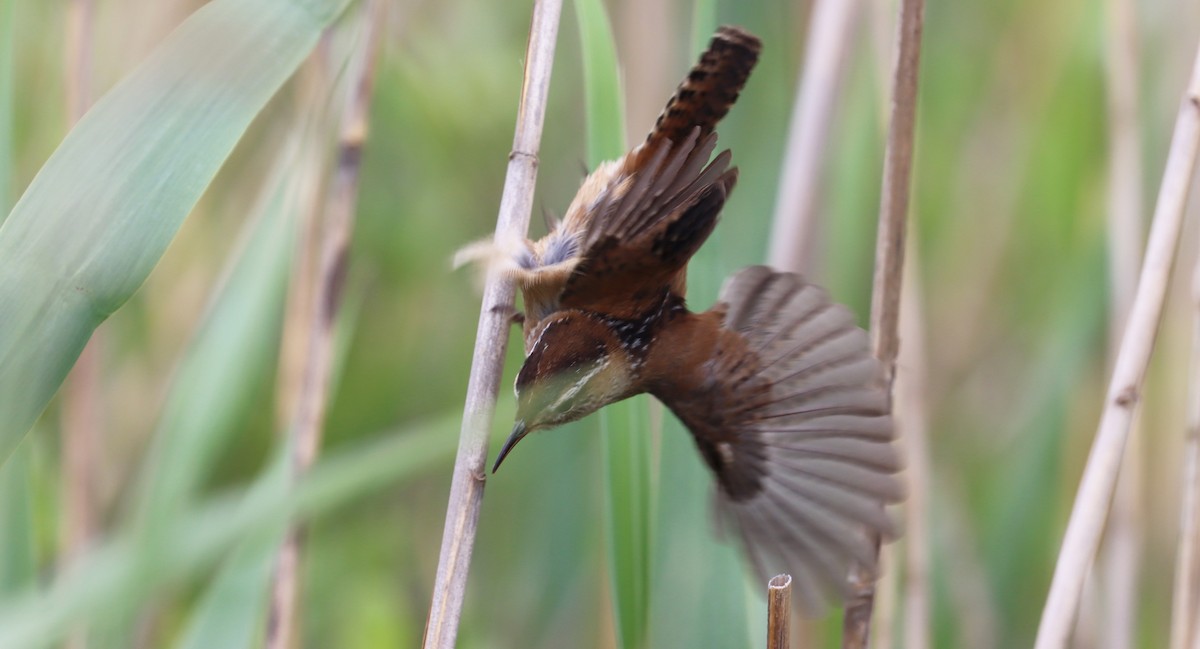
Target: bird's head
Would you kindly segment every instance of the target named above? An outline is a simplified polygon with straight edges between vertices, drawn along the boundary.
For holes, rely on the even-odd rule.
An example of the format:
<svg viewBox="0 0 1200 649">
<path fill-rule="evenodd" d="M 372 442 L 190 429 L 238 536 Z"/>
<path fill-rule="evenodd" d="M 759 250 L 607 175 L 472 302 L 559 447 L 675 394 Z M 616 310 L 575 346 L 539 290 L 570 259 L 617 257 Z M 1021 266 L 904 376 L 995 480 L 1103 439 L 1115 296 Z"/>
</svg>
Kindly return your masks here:
<svg viewBox="0 0 1200 649">
<path fill-rule="evenodd" d="M 514 446 L 528 433 L 577 420 L 608 404 L 635 394 L 633 367 L 612 327 L 599 318 L 579 311 L 565 311 L 546 318 L 532 333 L 535 340 L 516 379 L 517 413 L 514 428 L 496 460 L 494 472 Z"/>
</svg>

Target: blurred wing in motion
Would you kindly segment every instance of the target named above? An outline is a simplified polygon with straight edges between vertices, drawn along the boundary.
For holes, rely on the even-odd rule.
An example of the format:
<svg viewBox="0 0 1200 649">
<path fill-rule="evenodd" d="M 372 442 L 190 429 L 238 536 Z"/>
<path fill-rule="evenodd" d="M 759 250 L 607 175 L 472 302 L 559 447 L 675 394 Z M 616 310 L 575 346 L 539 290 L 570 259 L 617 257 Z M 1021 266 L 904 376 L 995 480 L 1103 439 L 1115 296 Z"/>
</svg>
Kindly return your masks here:
<svg viewBox="0 0 1200 649">
<path fill-rule="evenodd" d="M 875 558 L 870 532 L 889 538 L 896 533 L 885 507 L 902 499 L 901 485 L 893 475 L 900 468 L 886 394 L 879 382 L 879 365 L 870 353 L 867 334 L 856 326 L 849 310 L 831 302 L 823 290 L 790 273 L 776 273 L 764 266 L 742 269 L 725 284 L 720 301 L 709 314 L 720 316 L 722 325 L 701 386 L 673 392 L 670 388 L 654 392 L 687 425 L 718 483 L 717 515 L 740 532 L 744 548 L 763 579 L 782 572 L 791 573 L 806 609 L 816 612 L 829 600 L 845 595 L 845 579 L 852 562 L 874 568 Z"/>
</svg>

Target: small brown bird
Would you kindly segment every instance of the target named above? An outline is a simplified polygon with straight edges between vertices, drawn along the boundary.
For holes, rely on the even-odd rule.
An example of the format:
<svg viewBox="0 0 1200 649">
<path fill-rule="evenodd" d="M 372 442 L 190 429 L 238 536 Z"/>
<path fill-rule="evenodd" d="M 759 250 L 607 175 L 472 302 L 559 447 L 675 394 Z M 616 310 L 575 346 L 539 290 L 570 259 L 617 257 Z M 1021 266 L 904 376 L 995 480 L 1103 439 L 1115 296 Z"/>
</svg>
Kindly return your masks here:
<svg viewBox="0 0 1200 649">
<path fill-rule="evenodd" d="M 787 571 L 810 609 L 844 591 L 851 563 L 874 568 L 873 536 L 895 534 L 885 506 L 902 498 L 888 400 L 866 337 L 847 308 L 831 303 L 825 292 L 796 275 L 759 266 L 742 269 L 726 282 L 715 307 L 695 314 L 685 304 L 687 263 L 711 233 L 738 176 L 727 150 L 708 162 L 716 143 L 715 127 L 736 100 L 759 56 L 761 41 L 739 28 L 722 27 L 667 105 L 645 142 L 617 161 L 604 163 L 587 178 L 563 219 L 543 239 L 506 246 L 475 244 L 464 254 L 500 265 L 524 292 L 526 360 L 516 379 L 517 421 L 492 470 L 528 433 L 576 420 L 609 404 L 643 392 L 656 396 L 686 425 L 717 481 L 717 514 L 739 530 L 746 552 L 763 577 Z"/>
</svg>

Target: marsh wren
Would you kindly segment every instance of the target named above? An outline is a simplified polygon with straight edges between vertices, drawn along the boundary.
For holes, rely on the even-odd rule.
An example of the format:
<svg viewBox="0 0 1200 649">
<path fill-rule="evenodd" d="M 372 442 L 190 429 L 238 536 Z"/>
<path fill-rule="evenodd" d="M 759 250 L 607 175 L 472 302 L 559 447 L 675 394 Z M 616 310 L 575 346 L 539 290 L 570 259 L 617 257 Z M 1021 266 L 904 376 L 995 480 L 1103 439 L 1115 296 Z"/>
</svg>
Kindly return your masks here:
<svg viewBox="0 0 1200 649">
<path fill-rule="evenodd" d="M 738 177 L 728 149 L 709 161 L 716 144 L 715 127 L 733 105 L 757 61 L 762 43 L 754 36 L 736 27 L 722 27 L 670 100 L 645 141 L 618 160 L 603 163 L 589 175 L 563 217 L 543 239 L 506 246 L 475 244 L 464 253 L 499 266 L 523 291 L 525 360 L 516 379 L 517 422 L 494 464 L 493 472 L 524 436 L 581 418 L 608 404 L 645 392 L 657 397 L 684 423 L 716 480 L 717 514 L 739 531 L 745 551 L 763 577 L 790 572 L 802 598 L 812 606 L 843 593 L 850 564 L 875 567 L 874 537 L 894 534 L 885 506 L 902 498 L 888 397 L 865 333 L 845 307 L 831 303 L 825 291 L 796 275 L 758 266 L 742 269 L 726 281 L 716 305 L 705 312 L 691 312 L 685 304 L 687 263 L 712 232 Z"/>
</svg>

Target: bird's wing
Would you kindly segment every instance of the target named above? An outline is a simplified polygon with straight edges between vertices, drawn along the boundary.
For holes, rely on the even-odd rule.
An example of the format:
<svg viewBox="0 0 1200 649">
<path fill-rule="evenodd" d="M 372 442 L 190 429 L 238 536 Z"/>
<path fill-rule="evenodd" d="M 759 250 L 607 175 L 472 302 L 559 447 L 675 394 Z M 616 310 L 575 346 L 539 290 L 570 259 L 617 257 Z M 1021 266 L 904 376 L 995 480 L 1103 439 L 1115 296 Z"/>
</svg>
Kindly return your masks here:
<svg viewBox="0 0 1200 649">
<path fill-rule="evenodd" d="M 654 195 L 636 198 L 629 207 L 619 206 L 612 213 L 612 218 L 586 247 L 581 259 L 564 285 L 559 301 L 562 308 L 574 308 L 605 313 L 618 318 L 635 318 L 662 304 L 667 289 L 682 293 L 682 287 L 677 280 L 688 261 L 713 231 L 720 212 L 737 179 L 737 168 L 727 168 L 729 157 L 727 152 L 718 157 L 688 183 L 686 188 L 669 200 Z M 661 181 L 645 183 L 651 188 L 667 184 Z M 630 193 L 640 190 L 635 183 Z M 654 178 L 652 173 L 641 177 Z"/>
<path fill-rule="evenodd" d="M 785 572 L 792 575 L 803 602 L 814 612 L 829 599 L 845 594 L 846 577 L 852 563 L 874 568 L 873 534 L 888 538 L 896 533 L 885 507 L 902 499 L 901 485 L 894 475 L 900 468 L 886 393 L 879 383 L 879 364 L 871 355 L 866 334 L 856 326 L 849 310 L 831 302 L 824 291 L 793 274 L 777 273 L 763 266 L 743 269 L 728 281 L 712 314 L 721 316 L 722 326 L 702 380 L 684 389 L 667 388 L 653 391 L 688 427 L 718 483 L 717 510 L 720 518 L 739 530 L 746 552 L 764 579 Z"/>
<path fill-rule="evenodd" d="M 735 103 L 758 58 L 762 43 L 755 37 L 735 27 L 721 27 L 703 55 L 671 97 L 645 141 L 612 167 L 603 169 L 588 180 L 602 185 L 585 186 L 566 218 L 566 231 L 579 232 L 579 261 L 562 289 L 561 307 L 602 311 L 618 317 L 638 317 L 661 302 L 664 287 L 683 293 L 683 267 L 715 227 L 717 215 L 736 179 L 736 170 L 728 168 L 731 155 L 726 150 L 708 162 L 716 144 L 715 127 Z"/>
</svg>

